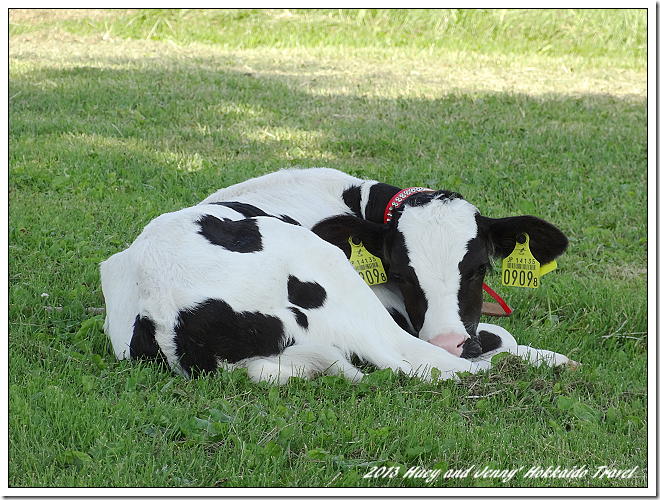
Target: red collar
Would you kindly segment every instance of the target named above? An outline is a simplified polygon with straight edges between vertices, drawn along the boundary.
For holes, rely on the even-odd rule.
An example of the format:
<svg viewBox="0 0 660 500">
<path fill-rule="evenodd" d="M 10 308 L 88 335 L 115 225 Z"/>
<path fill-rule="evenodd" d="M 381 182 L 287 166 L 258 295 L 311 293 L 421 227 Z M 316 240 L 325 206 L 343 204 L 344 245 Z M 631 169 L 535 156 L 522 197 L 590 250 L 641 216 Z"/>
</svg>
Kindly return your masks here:
<svg viewBox="0 0 660 500">
<path fill-rule="evenodd" d="M 434 192 L 434 190 L 428 188 L 420 187 L 410 187 L 412 188 L 407 188 L 400 191 L 391 199 L 386 207 L 384 214 L 384 223 L 388 223 L 392 218 L 394 209 L 400 206 L 405 199 L 416 193 L 423 192 Z"/>
</svg>

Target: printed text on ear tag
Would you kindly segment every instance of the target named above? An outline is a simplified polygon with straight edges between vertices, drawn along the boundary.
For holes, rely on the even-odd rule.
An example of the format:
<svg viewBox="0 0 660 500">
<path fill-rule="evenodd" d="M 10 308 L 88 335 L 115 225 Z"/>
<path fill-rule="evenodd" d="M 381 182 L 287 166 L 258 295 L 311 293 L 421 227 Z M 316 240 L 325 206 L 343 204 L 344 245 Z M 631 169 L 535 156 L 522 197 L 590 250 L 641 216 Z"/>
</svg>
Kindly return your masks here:
<svg viewBox="0 0 660 500">
<path fill-rule="evenodd" d="M 351 246 L 351 251 L 350 262 L 353 267 L 367 284 L 371 286 L 378 284 L 385 283 L 387 278 L 381 259 L 368 252 L 360 241 L 349 236 L 349 243 Z"/>
<path fill-rule="evenodd" d="M 529 248 L 529 237 L 525 232 L 517 238 L 516 245 L 512 253 L 508 256 L 504 258 L 502 265 L 502 284 L 506 286 L 538 288 L 539 284 L 540 270 L 540 264 L 533 256 Z M 524 236 L 524 242 L 520 244 L 521 237 Z"/>
</svg>

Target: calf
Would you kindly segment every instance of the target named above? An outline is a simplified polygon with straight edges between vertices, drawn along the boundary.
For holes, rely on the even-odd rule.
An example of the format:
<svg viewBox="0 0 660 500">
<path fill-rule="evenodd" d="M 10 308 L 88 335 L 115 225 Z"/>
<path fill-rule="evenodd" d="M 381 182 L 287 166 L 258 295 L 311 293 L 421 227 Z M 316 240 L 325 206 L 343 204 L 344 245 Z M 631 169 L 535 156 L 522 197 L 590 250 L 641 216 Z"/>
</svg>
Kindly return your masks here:
<svg viewBox="0 0 660 500">
<path fill-rule="evenodd" d="M 494 327 L 479 324 L 483 277 L 490 265 L 489 256 L 505 256 L 513 250 L 517 234 L 529 233 L 531 251 L 543 265 L 567 249 L 566 237 L 550 223 L 528 216 L 499 219 L 485 218 L 457 193 L 416 189 L 407 191 L 374 181 L 363 181 L 331 169 L 281 171 L 218 191 L 197 206 L 161 216 L 150 223 L 130 247 L 101 264 L 102 285 L 107 305 L 106 331 L 119 358 L 161 358 L 183 374 L 216 370 L 219 365 L 246 366 L 252 379 L 273 378 L 283 383 L 292 375 L 310 376 L 317 372 L 343 373 L 354 380 L 362 374 L 347 361 L 352 353 L 376 365 L 427 377 L 435 367 L 445 379 L 460 371 L 473 371 L 489 366 L 487 359 L 464 360 L 495 349 L 518 352 L 514 340 Z M 370 289 L 349 264 L 350 238 L 358 238 L 371 253 L 381 258 L 389 280 Z M 526 351 L 538 363 L 543 351 Z M 557 354 L 552 362 L 567 362 L 566 358 Z"/>
</svg>

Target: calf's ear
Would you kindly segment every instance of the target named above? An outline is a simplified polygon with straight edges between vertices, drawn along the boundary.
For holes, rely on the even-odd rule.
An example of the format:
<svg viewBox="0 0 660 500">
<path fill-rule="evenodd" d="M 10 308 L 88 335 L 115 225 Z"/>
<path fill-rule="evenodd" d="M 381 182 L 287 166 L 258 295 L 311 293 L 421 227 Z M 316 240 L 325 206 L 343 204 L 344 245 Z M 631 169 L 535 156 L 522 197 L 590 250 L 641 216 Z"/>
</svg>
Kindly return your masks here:
<svg viewBox="0 0 660 500">
<path fill-rule="evenodd" d="M 553 260 L 565 252 L 568 246 L 568 240 L 564 233 L 550 223 L 537 217 L 528 215 L 495 219 L 478 215 L 477 219 L 479 230 L 488 243 L 490 255 L 500 258 L 508 256 L 515 249 L 516 237 L 520 234 L 525 233 L 529 234 L 529 244 L 532 255 L 543 265 Z"/>
<path fill-rule="evenodd" d="M 315 225 L 312 229 L 313 232 L 326 241 L 342 249 L 348 258 L 350 258 L 351 250 L 349 242 L 349 238 L 359 239 L 370 253 L 382 259 L 384 252 L 384 231 L 385 225 L 364 220 L 351 215 L 340 215 L 331 217 L 323 220 Z"/>
</svg>

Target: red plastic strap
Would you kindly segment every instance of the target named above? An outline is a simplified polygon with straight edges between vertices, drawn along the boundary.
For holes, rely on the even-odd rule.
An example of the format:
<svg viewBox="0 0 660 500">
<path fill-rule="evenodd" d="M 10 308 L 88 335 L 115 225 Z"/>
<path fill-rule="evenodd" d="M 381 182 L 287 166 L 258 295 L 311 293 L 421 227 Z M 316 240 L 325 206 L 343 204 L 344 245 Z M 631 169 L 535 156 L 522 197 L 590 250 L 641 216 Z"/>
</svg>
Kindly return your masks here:
<svg viewBox="0 0 660 500">
<path fill-rule="evenodd" d="M 391 199 L 386 207 L 384 214 L 384 223 L 387 223 L 391 220 L 394 209 L 400 206 L 403 201 L 412 195 L 419 192 L 434 192 L 434 190 L 429 188 L 419 187 L 412 187 L 401 190 Z"/>
<path fill-rule="evenodd" d="M 501 297 L 495 292 L 487 285 L 483 282 L 482 288 L 490 295 L 500 304 L 504 311 L 507 317 L 508 316 L 512 313 L 512 311 Z"/>
</svg>

